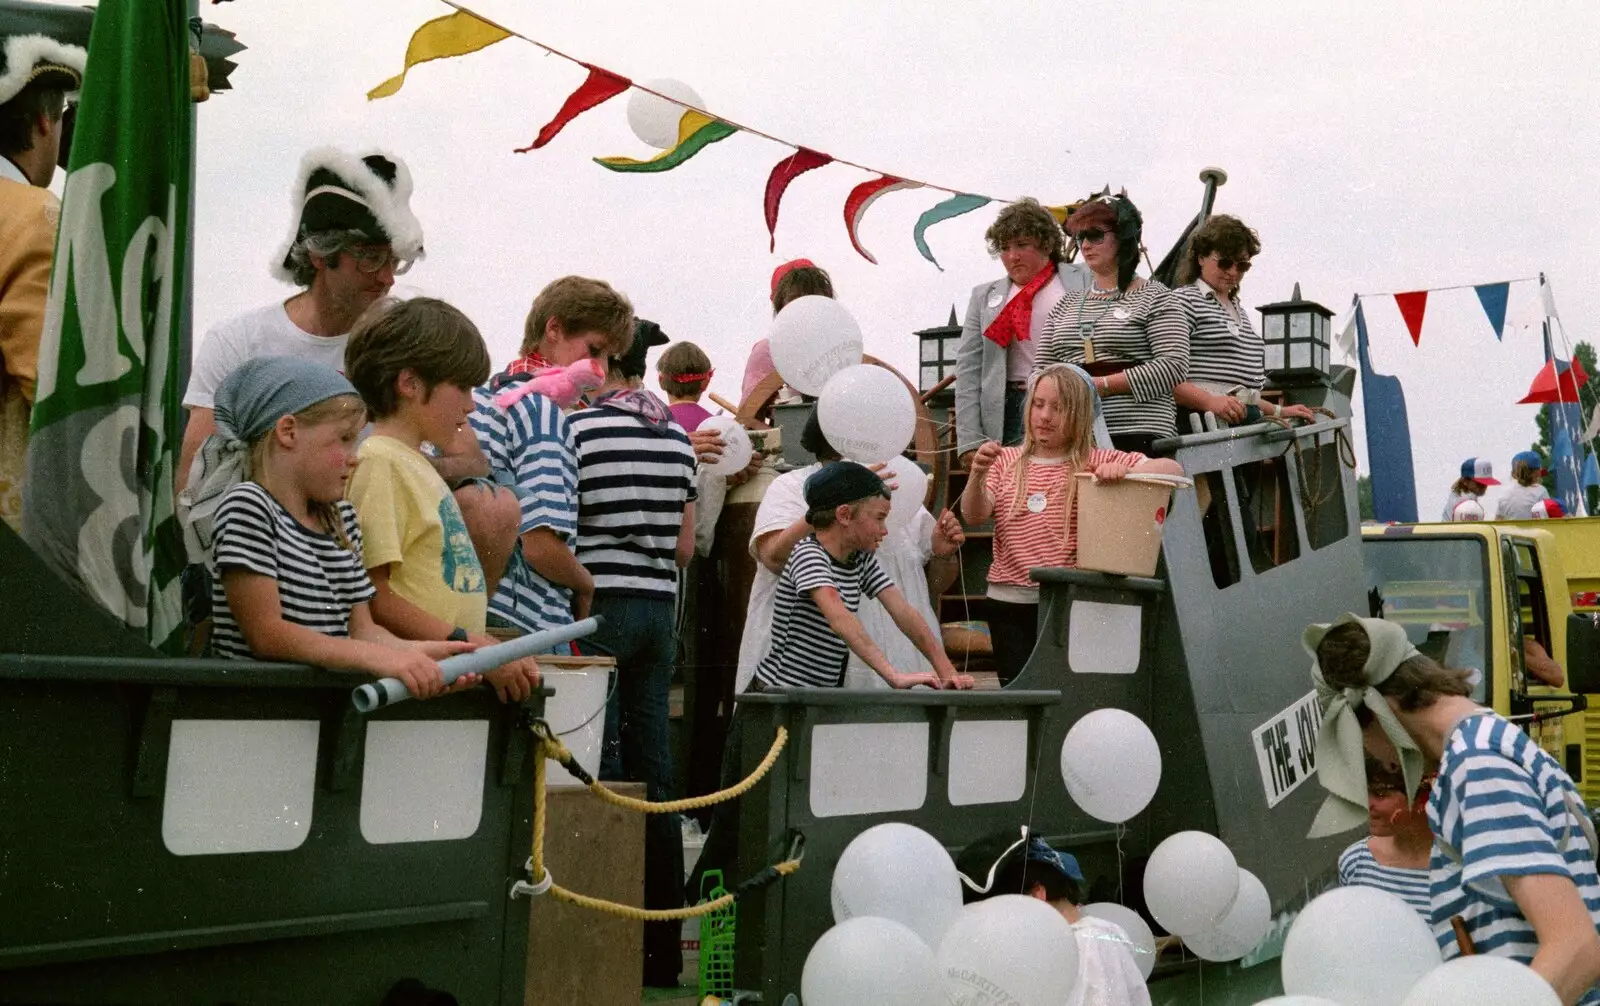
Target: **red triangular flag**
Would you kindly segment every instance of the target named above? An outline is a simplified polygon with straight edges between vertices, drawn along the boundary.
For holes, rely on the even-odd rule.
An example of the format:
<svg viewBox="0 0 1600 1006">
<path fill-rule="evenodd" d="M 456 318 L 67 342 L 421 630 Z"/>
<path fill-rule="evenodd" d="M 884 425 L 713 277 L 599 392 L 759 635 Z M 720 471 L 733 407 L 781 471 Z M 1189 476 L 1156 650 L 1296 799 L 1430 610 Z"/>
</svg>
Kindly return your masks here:
<svg viewBox="0 0 1600 1006">
<path fill-rule="evenodd" d="M 1397 293 L 1393 296 L 1410 332 L 1414 345 L 1420 345 L 1420 334 L 1428 296 L 1428 290 L 1403 293 Z"/>
<path fill-rule="evenodd" d="M 1410 332 L 1414 345 L 1420 345 L 1420 334 L 1428 296 L 1428 290 L 1403 293 L 1397 293 L 1393 296 Z"/>
<path fill-rule="evenodd" d="M 590 71 L 584 83 L 569 95 L 554 118 L 541 129 L 533 143 L 528 147 L 516 148 L 515 152 L 521 153 L 540 148 L 549 142 L 575 117 L 624 92 L 631 87 L 631 81 L 609 71 L 586 64 L 581 64 Z"/>
<path fill-rule="evenodd" d="M 801 174 L 832 162 L 833 157 L 801 146 L 790 156 L 782 160 L 773 168 L 767 183 L 764 202 L 765 216 L 771 240 L 771 249 L 775 251 L 775 230 L 781 198 L 789 183 Z"/>
</svg>

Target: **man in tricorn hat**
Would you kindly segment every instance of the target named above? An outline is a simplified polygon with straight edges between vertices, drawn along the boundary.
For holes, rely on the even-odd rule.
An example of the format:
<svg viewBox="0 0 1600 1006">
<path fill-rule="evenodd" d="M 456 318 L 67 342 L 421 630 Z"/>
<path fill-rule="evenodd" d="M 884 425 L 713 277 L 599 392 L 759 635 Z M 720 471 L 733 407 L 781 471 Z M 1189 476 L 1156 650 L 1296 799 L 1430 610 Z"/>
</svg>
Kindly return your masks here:
<svg viewBox="0 0 1600 1006">
<path fill-rule="evenodd" d="M 40 34 L 0 37 L 0 519 L 20 531 L 21 493 L 28 430 L 59 210 L 59 201 L 46 189 L 61 158 L 67 96 L 81 89 L 87 51 Z"/>
<path fill-rule="evenodd" d="M 180 490 L 186 481 L 194 452 L 214 429 L 212 393 L 241 362 L 259 356 L 288 355 L 322 362 L 343 372 L 346 340 L 359 315 L 390 290 L 395 278 L 424 254 L 422 227 L 409 206 L 413 184 L 407 167 L 397 156 L 375 153 L 360 157 L 329 147 L 307 152 L 290 195 L 294 214 L 289 236 L 271 263 L 274 276 L 303 288 L 293 296 L 223 322 L 211 329 L 197 347 L 184 404 L 190 411 L 177 476 Z"/>
</svg>

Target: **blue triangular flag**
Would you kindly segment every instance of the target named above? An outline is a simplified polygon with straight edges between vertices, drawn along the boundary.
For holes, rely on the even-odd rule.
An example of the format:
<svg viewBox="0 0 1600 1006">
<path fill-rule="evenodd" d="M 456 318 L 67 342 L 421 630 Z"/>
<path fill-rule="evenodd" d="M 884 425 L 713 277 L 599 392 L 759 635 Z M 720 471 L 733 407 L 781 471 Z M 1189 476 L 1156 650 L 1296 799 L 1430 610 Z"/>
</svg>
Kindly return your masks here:
<svg viewBox="0 0 1600 1006">
<path fill-rule="evenodd" d="M 1508 300 L 1509 282 L 1478 285 L 1474 287 L 1476 293 L 1498 340 L 1502 339 Z"/>
<path fill-rule="evenodd" d="M 1600 468 L 1597 463 L 1595 454 L 1591 451 L 1587 453 L 1580 481 L 1585 490 L 1592 486 L 1600 486 Z"/>
</svg>

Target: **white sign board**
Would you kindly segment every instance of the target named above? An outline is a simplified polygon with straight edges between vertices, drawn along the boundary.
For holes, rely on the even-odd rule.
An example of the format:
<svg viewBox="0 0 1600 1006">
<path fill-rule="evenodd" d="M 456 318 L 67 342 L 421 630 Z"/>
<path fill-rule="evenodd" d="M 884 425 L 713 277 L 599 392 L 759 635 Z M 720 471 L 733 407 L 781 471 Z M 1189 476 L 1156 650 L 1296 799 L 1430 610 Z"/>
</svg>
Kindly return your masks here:
<svg viewBox="0 0 1600 1006">
<path fill-rule="evenodd" d="M 1288 708 L 1252 732 L 1252 745 L 1256 755 L 1269 809 L 1277 805 L 1315 772 L 1315 753 L 1322 712 L 1316 692 L 1312 691 Z"/>
</svg>

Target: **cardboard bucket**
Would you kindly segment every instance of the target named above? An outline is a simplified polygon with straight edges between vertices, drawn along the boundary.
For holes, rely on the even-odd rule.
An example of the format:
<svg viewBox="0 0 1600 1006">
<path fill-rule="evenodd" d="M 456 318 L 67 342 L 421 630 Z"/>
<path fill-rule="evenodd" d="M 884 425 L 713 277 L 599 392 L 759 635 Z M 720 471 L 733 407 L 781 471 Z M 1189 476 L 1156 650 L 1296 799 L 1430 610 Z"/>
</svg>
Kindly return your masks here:
<svg viewBox="0 0 1600 1006">
<path fill-rule="evenodd" d="M 610 657 L 539 656 L 543 682 L 556 693 L 547 699 L 545 719 L 583 768 L 593 776 L 598 776 L 605 721 L 605 707 L 615 661 Z M 581 785 L 577 779 L 559 765 L 552 762 L 547 765 L 547 785 L 552 787 Z"/>
<path fill-rule="evenodd" d="M 1116 482 L 1096 483 L 1090 473 L 1077 473 L 1077 521 L 1078 569 L 1125 575 L 1150 576 L 1155 575 L 1160 555 L 1163 529 L 1174 488 L 1193 488 L 1192 480 L 1182 476 L 1150 473 L 1133 473 Z"/>
</svg>

